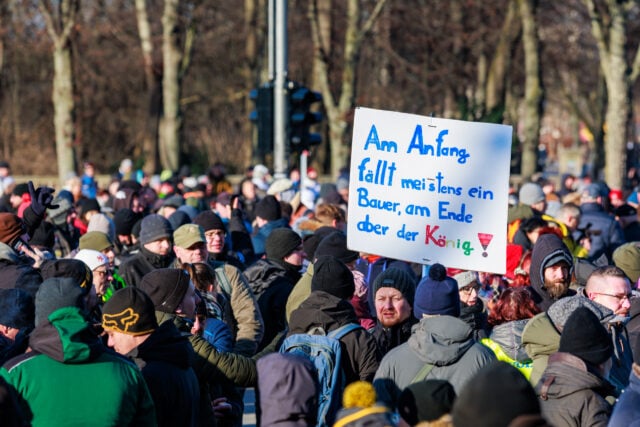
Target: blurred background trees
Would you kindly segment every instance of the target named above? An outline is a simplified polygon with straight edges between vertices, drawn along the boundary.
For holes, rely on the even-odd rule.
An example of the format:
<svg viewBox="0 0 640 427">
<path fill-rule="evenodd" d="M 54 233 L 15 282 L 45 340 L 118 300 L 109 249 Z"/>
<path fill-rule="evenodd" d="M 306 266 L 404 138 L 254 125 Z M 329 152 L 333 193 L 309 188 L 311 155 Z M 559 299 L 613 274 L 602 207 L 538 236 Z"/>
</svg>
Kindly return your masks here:
<svg viewBox="0 0 640 427">
<path fill-rule="evenodd" d="M 600 171 L 613 188 L 622 186 L 627 168 L 638 163 L 637 149 L 640 22 L 640 3 L 636 0 L 497 0 L 490 2 L 475 0 L 289 0 L 289 78 L 324 94 L 323 143 L 313 149 L 311 163 L 333 176 L 348 163 L 353 110 L 356 105 L 450 118 L 514 125 L 513 172 L 528 175 L 543 168 L 550 171 L 588 172 L 597 177 Z M 86 159 L 95 162 L 100 172 L 111 173 L 125 156 L 150 173 L 188 163 L 196 174 L 218 161 L 228 165 L 230 172 L 240 172 L 255 160 L 255 133 L 248 117 L 252 106 L 248 91 L 266 81 L 266 0 L 217 1 L 187 0 L 16 0 L 0 4 L 0 157 L 11 162 L 15 173 L 64 175 Z"/>
</svg>

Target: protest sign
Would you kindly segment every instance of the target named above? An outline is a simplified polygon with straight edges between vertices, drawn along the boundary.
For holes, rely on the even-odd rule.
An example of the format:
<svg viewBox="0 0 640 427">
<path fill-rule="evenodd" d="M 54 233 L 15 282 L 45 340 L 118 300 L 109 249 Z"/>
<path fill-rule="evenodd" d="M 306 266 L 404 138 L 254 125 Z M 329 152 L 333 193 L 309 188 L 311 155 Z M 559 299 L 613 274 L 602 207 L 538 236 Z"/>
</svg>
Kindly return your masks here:
<svg viewBox="0 0 640 427">
<path fill-rule="evenodd" d="M 360 107 L 356 109 L 353 133 L 350 178 L 348 217 L 348 247 L 354 250 L 422 264 L 440 263 L 448 267 L 500 273 L 504 273 L 506 268 L 507 218 L 510 161 L 512 130 L 511 126 L 443 119 Z"/>
</svg>

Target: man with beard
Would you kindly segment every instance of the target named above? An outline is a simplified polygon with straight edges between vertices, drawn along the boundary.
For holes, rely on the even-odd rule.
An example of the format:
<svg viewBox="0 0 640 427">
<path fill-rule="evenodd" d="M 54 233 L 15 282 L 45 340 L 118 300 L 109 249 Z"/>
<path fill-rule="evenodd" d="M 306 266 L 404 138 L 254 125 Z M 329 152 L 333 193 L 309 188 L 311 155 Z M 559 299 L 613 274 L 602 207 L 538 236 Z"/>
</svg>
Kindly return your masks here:
<svg viewBox="0 0 640 427">
<path fill-rule="evenodd" d="M 544 234 L 538 238 L 533 248 L 530 270 L 531 289 L 534 301 L 541 311 L 546 311 L 554 302 L 563 297 L 575 295 L 575 291 L 569 288 L 573 266 L 573 260 L 570 251 L 558 236 L 554 234 Z"/>
</svg>

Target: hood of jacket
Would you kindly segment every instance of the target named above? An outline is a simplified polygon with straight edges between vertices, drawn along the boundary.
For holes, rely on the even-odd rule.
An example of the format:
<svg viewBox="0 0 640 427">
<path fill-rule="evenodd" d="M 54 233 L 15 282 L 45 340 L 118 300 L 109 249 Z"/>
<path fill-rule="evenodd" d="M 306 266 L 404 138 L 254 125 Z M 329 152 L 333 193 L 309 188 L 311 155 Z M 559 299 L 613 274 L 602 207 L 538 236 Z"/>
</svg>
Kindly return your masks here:
<svg viewBox="0 0 640 427">
<path fill-rule="evenodd" d="M 457 318 L 445 315 L 433 317 L 423 318 L 418 324 L 414 325 L 412 335 L 408 341 L 409 346 L 423 362 L 438 366 L 445 366 L 450 365 L 458 361 L 464 354 L 475 342 L 472 337 L 472 328 L 465 322 Z"/>
<path fill-rule="evenodd" d="M 44 322 L 34 329 L 30 337 L 30 346 L 32 350 L 46 355 L 59 362 L 67 364 L 80 364 L 89 362 L 103 352 L 105 348 L 97 335 L 78 307 L 63 307 L 53 312 L 49 317 L 49 321 Z"/>
<path fill-rule="evenodd" d="M 545 394 L 550 398 L 559 399 L 580 391 L 590 389 L 604 397 L 614 395 L 616 389 L 610 383 L 598 375 L 589 371 L 585 363 L 580 359 L 572 354 L 559 352 L 549 356 L 549 362 L 540 381 L 536 387 L 536 391 L 538 395 Z"/>
<path fill-rule="evenodd" d="M 613 311 L 602 305 L 589 299 L 581 291 L 574 296 L 560 299 L 551 305 L 547 311 L 549 318 L 557 330 L 561 332 L 569 316 L 579 307 L 586 307 L 596 315 L 601 323 L 608 329 L 607 324 L 621 320 L 613 313 Z"/>
<path fill-rule="evenodd" d="M 250 267 L 243 272 L 248 281 L 256 299 L 278 279 L 285 278 L 293 284 L 294 284 L 298 281 L 300 276 L 299 273 L 295 272 L 296 278 L 293 273 L 280 264 L 268 259 L 260 259 Z"/>
<path fill-rule="evenodd" d="M 533 249 L 530 268 L 530 279 L 532 288 L 539 294 L 547 295 L 547 291 L 544 288 L 544 271 L 546 267 L 550 266 L 550 261 L 555 259 L 562 258 L 570 265 L 570 275 L 573 268 L 573 259 L 571 253 L 561 239 L 555 235 L 549 235 L 543 235 L 539 237 Z"/>
<path fill-rule="evenodd" d="M 525 363 L 531 360 L 522 343 L 522 333 L 529 319 L 524 319 L 507 322 L 493 327 L 490 337 L 490 339 L 497 343 L 510 358 L 519 362 Z"/>
<path fill-rule="evenodd" d="M 297 309 L 292 312 L 289 327 L 289 334 L 300 333 L 307 333 L 311 327 L 321 327 L 326 332 L 337 328 L 348 323 L 359 323 L 354 309 L 348 301 L 341 299 L 323 291 L 313 291 L 306 300 L 303 301 Z"/>
<path fill-rule="evenodd" d="M 164 322 L 141 344 L 130 352 L 127 356 L 131 357 L 135 360 L 137 365 L 142 369 L 148 362 L 164 362 L 186 369 L 190 367 L 190 362 L 194 355 L 193 349 L 187 337 L 181 333 L 170 318 Z"/>
</svg>

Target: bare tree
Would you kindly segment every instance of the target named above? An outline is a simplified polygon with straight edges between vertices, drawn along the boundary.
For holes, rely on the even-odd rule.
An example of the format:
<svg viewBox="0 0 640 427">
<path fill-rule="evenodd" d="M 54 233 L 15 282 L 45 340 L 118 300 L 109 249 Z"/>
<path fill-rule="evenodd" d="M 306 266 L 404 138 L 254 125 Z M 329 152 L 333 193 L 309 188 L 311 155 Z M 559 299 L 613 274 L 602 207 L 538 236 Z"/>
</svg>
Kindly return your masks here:
<svg viewBox="0 0 640 427">
<path fill-rule="evenodd" d="M 339 170 L 344 164 L 349 154 L 351 144 L 346 144 L 345 138 L 348 128 L 348 118 L 353 110 L 356 90 L 356 81 L 358 74 L 358 66 L 362 44 L 388 0 L 377 0 L 373 9 L 365 21 L 360 0 L 347 0 L 347 22 L 344 40 L 341 78 L 339 84 L 338 96 L 334 96 L 329 77 L 329 73 L 333 65 L 329 63 L 331 45 L 324 44 L 323 29 L 319 21 L 319 4 L 329 0 L 310 0 L 309 5 L 308 15 L 310 20 L 314 54 L 314 79 L 318 84 L 323 97 L 324 105 L 328 117 L 329 127 L 329 140 L 331 147 L 331 167 L 333 176 L 337 176 Z"/>
<path fill-rule="evenodd" d="M 626 56 L 627 52 L 626 47 L 627 38 L 626 33 L 630 9 L 638 6 L 638 2 L 630 0 L 606 0 L 597 6 L 595 0 L 584 0 L 590 16 L 592 33 L 596 41 L 600 57 L 600 67 L 604 76 L 607 90 L 607 97 L 605 145 L 605 180 L 613 188 L 622 188 L 626 171 L 626 157 L 627 127 L 630 116 L 630 107 L 632 103 L 632 87 L 640 72 L 640 46 L 636 49 L 632 65 L 627 62 Z"/>
<path fill-rule="evenodd" d="M 62 0 L 55 5 L 46 0 L 40 0 L 39 8 L 45 21 L 47 30 L 53 43 L 53 54 L 54 70 L 52 99 L 54 108 L 54 116 L 55 138 L 59 181 L 63 182 L 67 173 L 76 172 L 74 150 L 75 134 L 74 115 L 75 111 L 74 90 L 74 80 L 70 40 L 75 23 L 80 4 L 80 0 Z"/>
<path fill-rule="evenodd" d="M 523 123 L 521 174 L 525 177 L 529 177 L 536 171 L 537 159 L 537 149 L 539 141 L 543 94 L 540 67 L 540 58 L 539 39 L 536 18 L 536 12 L 537 0 L 519 0 L 518 5 L 522 23 L 522 37 L 525 59 L 525 85 L 524 110 L 522 119 Z"/>
</svg>

